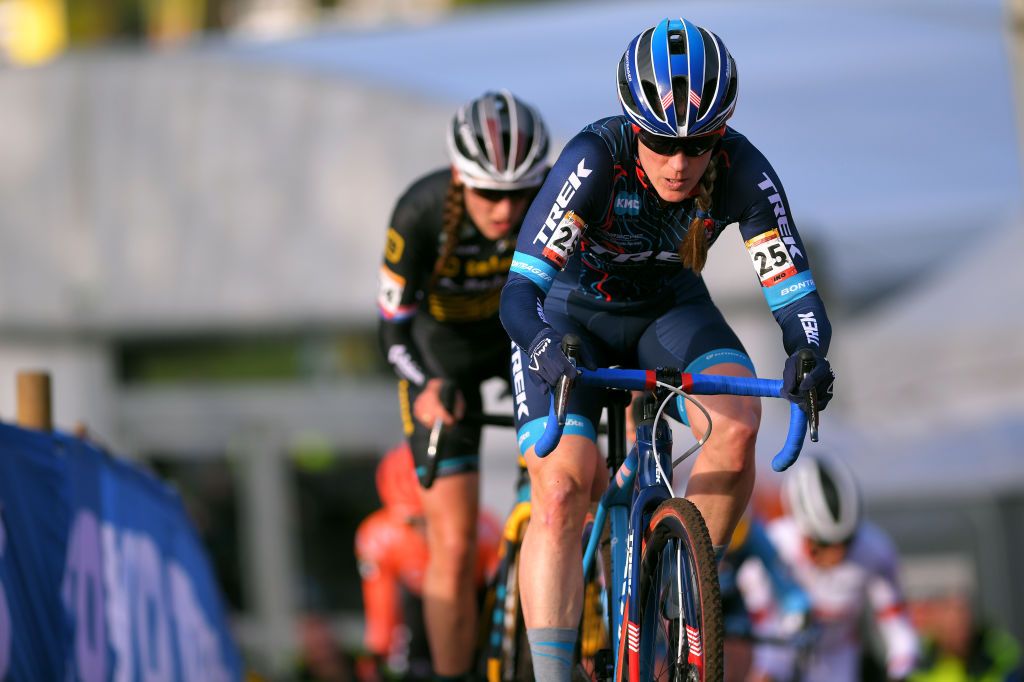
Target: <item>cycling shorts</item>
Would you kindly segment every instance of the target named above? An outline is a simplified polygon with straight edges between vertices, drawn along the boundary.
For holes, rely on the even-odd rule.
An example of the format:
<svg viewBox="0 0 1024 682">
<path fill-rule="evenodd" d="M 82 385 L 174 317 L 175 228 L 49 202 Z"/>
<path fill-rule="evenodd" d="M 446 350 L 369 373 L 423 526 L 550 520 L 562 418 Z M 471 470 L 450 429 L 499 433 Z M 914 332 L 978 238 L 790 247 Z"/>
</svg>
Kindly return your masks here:
<svg viewBox="0 0 1024 682">
<path fill-rule="evenodd" d="M 657 301 L 642 305 L 612 307 L 595 302 L 556 281 L 545 301 L 544 312 L 547 322 L 561 334 L 573 333 L 582 339 L 584 357 L 598 367 L 618 366 L 629 368 L 677 367 L 689 372 L 699 372 L 719 363 L 734 363 L 744 365 L 754 372 L 753 366 L 741 343 L 702 286 L 682 300 Z M 516 395 L 516 429 L 520 451 L 525 454 L 542 435 L 547 419 L 550 399 L 546 387 L 528 369 L 529 360 L 524 351 L 513 348 L 512 371 L 514 387 L 526 389 Z M 564 434 L 586 436 L 596 441 L 596 426 L 600 420 L 603 403 L 603 390 L 576 386 L 571 395 Z M 684 409 L 682 413 L 674 400 L 667 413 L 686 424 Z"/>
<path fill-rule="evenodd" d="M 482 409 L 481 383 L 493 377 L 500 377 L 506 381 L 509 358 L 509 343 L 506 333 L 497 320 L 457 325 L 440 323 L 426 315 L 418 315 L 413 324 L 413 338 L 430 374 L 453 382 L 465 399 L 467 413 L 480 413 Z M 454 427 L 446 427 L 438 444 L 435 474 L 436 478 L 479 470 L 481 426 L 457 423 Z M 413 417 L 413 404 L 424 388 L 401 379 L 399 383 L 399 402 L 404 431 L 413 453 L 417 474 L 422 480 L 427 472 L 428 452 L 431 429 L 423 425 Z"/>
</svg>

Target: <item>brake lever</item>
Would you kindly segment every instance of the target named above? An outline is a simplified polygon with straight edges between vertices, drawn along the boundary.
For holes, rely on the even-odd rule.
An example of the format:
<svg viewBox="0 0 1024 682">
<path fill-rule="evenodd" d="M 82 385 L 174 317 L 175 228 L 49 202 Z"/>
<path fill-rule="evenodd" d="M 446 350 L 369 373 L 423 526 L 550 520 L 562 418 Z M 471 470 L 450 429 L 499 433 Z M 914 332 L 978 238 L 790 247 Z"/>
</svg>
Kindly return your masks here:
<svg viewBox="0 0 1024 682">
<path fill-rule="evenodd" d="M 808 397 L 808 429 L 811 442 L 818 442 L 819 411 L 818 406 L 817 392 L 816 387 L 809 390 Z M 800 362 L 796 381 L 798 387 L 802 382 L 804 377 L 812 371 L 816 364 L 813 352 L 808 349 L 802 349 L 798 354 Z"/>
</svg>

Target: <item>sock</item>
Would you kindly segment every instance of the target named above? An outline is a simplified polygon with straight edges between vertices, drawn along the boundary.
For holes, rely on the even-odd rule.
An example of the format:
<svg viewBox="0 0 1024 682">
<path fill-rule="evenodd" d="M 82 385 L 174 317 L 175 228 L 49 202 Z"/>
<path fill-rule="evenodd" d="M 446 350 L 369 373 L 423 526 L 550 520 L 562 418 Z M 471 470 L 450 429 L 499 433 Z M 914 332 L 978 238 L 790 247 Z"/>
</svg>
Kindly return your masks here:
<svg viewBox="0 0 1024 682">
<path fill-rule="evenodd" d="M 574 652 L 578 631 L 574 628 L 528 628 L 527 633 L 533 662 L 534 674 L 536 682 L 570 682 Z"/>
<path fill-rule="evenodd" d="M 713 551 L 715 559 L 716 564 L 720 563 L 728 547 L 728 544 L 721 545 L 713 545 Z"/>
</svg>

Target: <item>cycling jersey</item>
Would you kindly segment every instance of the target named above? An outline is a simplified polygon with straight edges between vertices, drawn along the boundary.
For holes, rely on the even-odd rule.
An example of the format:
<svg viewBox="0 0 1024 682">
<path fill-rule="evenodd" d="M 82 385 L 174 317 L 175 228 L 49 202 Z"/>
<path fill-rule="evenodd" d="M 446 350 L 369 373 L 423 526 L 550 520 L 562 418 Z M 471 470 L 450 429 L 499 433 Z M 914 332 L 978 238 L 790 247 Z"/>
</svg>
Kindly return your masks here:
<svg viewBox="0 0 1024 682">
<path fill-rule="evenodd" d="M 788 567 L 781 559 L 768 537 L 766 527 L 759 519 L 744 517 L 738 523 L 726 552 L 718 567 L 723 616 L 727 635 L 745 636 L 751 634 L 753 623 L 750 618 L 764 615 L 760 613 L 750 614 L 745 606 L 738 582 L 738 573 L 748 560 L 755 559 L 765 568 L 770 584 L 774 602 L 783 614 L 807 614 L 811 605 L 806 594 L 793 578 Z"/>
<path fill-rule="evenodd" d="M 502 301 L 502 321 L 514 341 L 524 349 L 546 326 L 542 302 L 557 280 L 572 289 L 571 298 L 608 311 L 619 311 L 670 299 L 682 300 L 703 294 L 702 278 L 679 263 L 678 248 L 697 209 L 692 198 L 674 204 L 662 201 L 638 161 L 636 128 L 622 115 L 591 123 L 569 142 L 552 169 L 525 218 Z M 806 250 L 796 230 L 782 184 L 763 155 L 742 135 L 729 128 L 714 153 L 722 163 L 713 188 L 710 216 L 703 220 L 709 244 L 713 244 L 728 225 L 737 222 L 767 301 L 782 330 L 787 353 L 811 345 L 825 355 L 832 332 L 809 268 Z"/>
<path fill-rule="evenodd" d="M 406 517 L 382 509 L 373 513 L 361 522 L 356 532 L 356 555 L 362 580 L 365 622 L 365 645 L 370 652 L 383 656 L 389 655 L 394 647 L 405 639 L 399 629 L 403 625 L 401 596 L 403 592 L 422 598 L 424 573 L 430 556 L 422 524 L 411 523 Z M 477 542 L 476 585 L 481 588 L 497 567 L 501 528 L 497 519 L 489 512 L 481 511 L 478 524 Z M 405 624 L 417 632 L 419 624 Z"/>
<path fill-rule="evenodd" d="M 433 376 L 447 376 L 446 368 L 450 363 L 471 364 L 471 358 L 448 355 L 427 358 L 413 335 L 418 318 L 432 321 L 470 337 L 481 349 L 494 340 L 504 342 L 505 334 L 498 319 L 499 298 L 512 260 L 516 234 L 494 241 L 482 236 L 466 214 L 461 225 L 458 245 L 431 287 L 435 263 L 443 243 L 442 224 L 445 200 L 451 180 L 451 170 L 439 170 L 416 181 L 397 202 L 387 234 L 384 257 L 379 277 L 378 302 L 381 338 L 385 355 L 399 376 L 416 385 L 422 385 Z"/>
<path fill-rule="evenodd" d="M 882 530 L 867 521 L 861 523 L 843 561 L 835 567 L 821 568 L 814 564 L 807 552 L 805 540 L 793 519 L 785 517 L 768 524 L 768 534 L 780 556 L 811 600 L 811 617 L 819 633 L 802 665 L 800 679 L 810 682 L 820 681 L 837 682 L 860 680 L 861 643 L 860 617 L 865 607 L 869 608 L 884 642 L 888 674 L 891 679 L 902 679 L 911 671 L 917 655 L 917 638 L 907 614 L 898 580 L 898 557 L 895 547 Z M 741 571 L 739 581 L 750 611 L 769 614 L 758 627 L 758 631 L 768 636 L 777 635 L 777 611 L 773 609 L 770 582 L 763 569 L 755 562 L 748 562 Z M 755 667 L 777 679 L 791 679 L 798 661 L 796 652 L 775 646 L 759 645 L 755 652 Z"/>
<path fill-rule="evenodd" d="M 420 477 L 425 474 L 430 430 L 413 418 L 412 406 L 431 377 L 450 379 L 465 397 L 468 412 L 479 412 L 481 404 L 480 383 L 492 377 L 507 378 L 509 352 L 507 336 L 498 318 L 499 295 L 508 275 L 517 232 L 513 231 L 508 237 L 493 241 L 484 237 L 465 214 L 460 229 L 457 246 L 434 282 L 434 268 L 444 242 L 443 228 L 444 204 L 451 181 L 450 169 L 436 171 L 415 182 L 397 202 L 387 234 L 383 263 L 380 270 L 378 302 L 382 351 L 399 377 L 399 402 L 405 435 L 409 440 Z M 436 476 L 440 477 L 478 469 L 481 427 L 459 423 L 447 430 L 438 447 Z"/>
</svg>

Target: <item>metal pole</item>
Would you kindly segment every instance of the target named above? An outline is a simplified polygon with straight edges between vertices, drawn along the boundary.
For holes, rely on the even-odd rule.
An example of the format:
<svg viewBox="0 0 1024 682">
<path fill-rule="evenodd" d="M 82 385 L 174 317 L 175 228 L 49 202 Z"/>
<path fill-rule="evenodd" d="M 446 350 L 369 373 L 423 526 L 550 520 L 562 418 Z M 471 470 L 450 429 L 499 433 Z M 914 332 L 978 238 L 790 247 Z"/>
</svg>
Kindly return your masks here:
<svg viewBox="0 0 1024 682">
<path fill-rule="evenodd" d="M 24 428 L 45 431 L 52 431 L 52 415 L 51 384 L 50 375 L 44 371 L 22 371 L 17 374 L 16 384 L 17 424 Z"/>
</svg>

